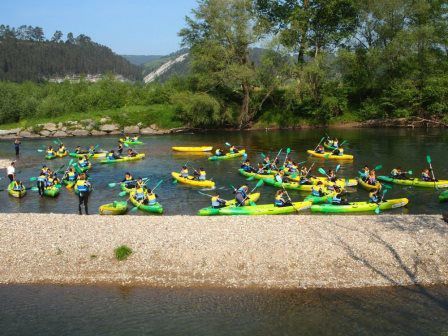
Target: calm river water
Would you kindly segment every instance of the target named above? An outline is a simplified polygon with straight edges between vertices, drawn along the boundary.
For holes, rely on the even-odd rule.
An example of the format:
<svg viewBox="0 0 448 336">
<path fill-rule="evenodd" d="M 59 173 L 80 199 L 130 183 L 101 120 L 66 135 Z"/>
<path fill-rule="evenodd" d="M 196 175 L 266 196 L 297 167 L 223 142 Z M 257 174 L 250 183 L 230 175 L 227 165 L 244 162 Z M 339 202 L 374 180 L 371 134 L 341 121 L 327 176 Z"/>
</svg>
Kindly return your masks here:
<svg viewBox="0 0 448 336">
<path fill-rule="evenodd" d="M 212 162 L 207 160 L 207 155 L 191 155 L 172 152 L 170 147 L 178 145 L 211 145 L 225 148 L 224 142 L 228 142 L 247 148 L 249 157 L 253 163 L 261 160 L 260 153 L 270 153 L 273 157 L 279 148 L 291 147 L 293 159 L 297 161 L 308 160 L 308 165 L 316 161 L 316 167 L 335 167 L 337 162 L 308 159 L 305 150 L 314 148 L 321 137 L 325 134 L 323 130 L 309 130 L 224 132 L 212 132 L 200 134 L 185 134 L 141 137 L 145 144 L 136 148 L 147 155 L 146 160 L 112 165 L 102 165 L 94 161 L 94 166 L 91 172 L 95 189 L 90 199 L 91 213 L 96 213 L 99 205 L 119 199 L 119 188 L 111 189 L 106 185 L 110 182 L 121 180 L 127 170 L 136 176 L 151 177 L 151 182 L 147 185 L 151 186 L 161 179 L 166 180 L 157 191 L 166 214 L 195 214 L 198 209 L 209 205 L 209 198 L 199 194 L 196 189 L 171 182 L 170 173 L 179 170 L 181 165 L 188 161 L 189 165 L 196 168 L 203 167 L 207 170 L 209 178 L 213 177 L 222 198 L 232 199 L 230 184 L 237 185 L 246 182 L 244 177 L 240 176 L 237 171 L 241 163 L 240 159 Z M 405 129 L 346 129 L 342 130 L 331 130 L 331 135 L 350 141 L 346 151 L 356 156 L 352 163 L 343 163 L 339 174 L 344 177 L 356 177 L 358 170 L 365 164 L 372 166 L 381 164 L 385 167 L 378 173 L 387 174 L 397 164 L 418 174 L 426 164 L 426 153 L 431 155 L 436 176 L 441 179 L 448 179 L 447 151 L 448 135 L 447 130 Z M 6 192 L 0 192 L 0 212 L 11 212 L 75 213 L 77 209 L 77 196 L 72 192 L 64 189 L 57 199 L 39 199 L 36 192 L 30 191 L 24 199 L 19 200 L 9 197 Z M 395 186 L 388 194 L 388 198 L 406 197 L 411 200 L 407 208 L 395 210 L 391 213 L 437 213 L 448 208 L 448 203 L 440 204 L 437 200 L 437 191 L 430 189 L 421 189 Z M 23 140 L 21 155 L 17 163 L 20 178 L 30 186 L 29 178 L 36 175 L 43 163 L 56 168 L 68 162 L 69 158 L 46 161 L 36 149 L 43 145 L 51 144 L 51 139 L 42 140 Z M 77 145 L 97 144 L 104 149 L 113 148 L 116 144 L 118 136 L 110 137 L 68 138 L 63 140 L 70 150 Z M 13 158 L 13 147 L 11 141 L 0 141 L 0 158 Z M 274 188 L 267 186 L 260 188 L 262 195 L 260 203 L 271 203 L 275 192 Z M 351 188 L 350 201 L 368 200 L 368 193 L 361 189 Z M 302 200 L 307 195 L 299 192 L 290 192 L 294 200 Z M 0 181 L 0 188 L 6 188 L 6 178 Z M 253 180 L 249 185 L 256 185 Z"/>
<path fill-rule="evenodd" d="M 98 335 L 114 336 L 123 335 L 217 335 L 369 335 L 448 335 L 448 287 L 419 288 L 415 287 L 378 289 L 335 290 L 267 291 L 259 290 L 173 289 L 28 285 L 0 286 L 0 329 L 2 335 L 45 336 L 75 335 L 79 336 Z"/>
</svg>

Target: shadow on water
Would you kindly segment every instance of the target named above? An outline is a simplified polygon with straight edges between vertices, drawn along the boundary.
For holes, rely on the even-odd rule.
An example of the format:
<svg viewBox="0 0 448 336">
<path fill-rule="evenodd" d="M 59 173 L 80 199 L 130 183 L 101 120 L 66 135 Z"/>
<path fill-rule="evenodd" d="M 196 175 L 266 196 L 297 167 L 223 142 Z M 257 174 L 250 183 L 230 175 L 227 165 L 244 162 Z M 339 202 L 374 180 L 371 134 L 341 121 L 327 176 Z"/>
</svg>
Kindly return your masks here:
<svg viewBox="0 0 448 336">
<path fill-rule="evenodd" d="M 427 288 L 423 291 L 414 287 L 376 288 L 349 290 L 278 290 L 182 289 L 138 288 L 27 285 L 19 286 L 0 286 L 0 324 L 4 335 L 162 335 L 446 335 L 448 327 L 446 304 L 448 300 L 448 287 L 437 287 Z M 437 298 L 441 304 L 434 303 L 433 297 Z"/>
</svg>

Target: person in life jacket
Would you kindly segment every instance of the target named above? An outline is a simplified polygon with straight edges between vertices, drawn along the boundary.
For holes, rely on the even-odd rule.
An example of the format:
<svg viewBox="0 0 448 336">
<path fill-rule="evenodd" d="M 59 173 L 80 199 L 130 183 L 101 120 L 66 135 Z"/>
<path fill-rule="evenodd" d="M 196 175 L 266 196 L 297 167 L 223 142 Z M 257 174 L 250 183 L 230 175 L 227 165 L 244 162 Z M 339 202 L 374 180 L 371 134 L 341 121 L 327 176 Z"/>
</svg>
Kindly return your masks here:
<svg viewBox="0 0 448 336">
<path fill-rule="evenodd" d="M 129 157 L 133 157 L 137 156 L 138 153 L 134 150 L 130 148 L 129 148 L 127 152 L 127 156 Z"/>
<path fill-rule="evenodd" d="M 247 159 L 242 163 L 241 168 L 242 169 L 246 172 L 254 172 L 256 171 L 251 165 L 249 160 Z"/>
<path fill-rule="evenodd" d="M 48 157 L 52 157 L 56 155 L 56 154 L 52 146 L 49 146 L 47 149 L 46 154 Z"/>
<path fill-rule="evenodd" d="M 369 173 L 369 178 L 368 176 L 367 183 L 370 185 L 376 185 L 377 181 L 376 178 L 376 174 L 375 170 L 371 170 Z"/>
<path fill-rule="evenodd" d="M 117 153 L 120 155 L 122 155 L 123 151 L 124 147 L 123 149 L 123 145 L 122 142 L 118 141 L 117 149 Z"/>
<path fill-rule="evenodd" d="M 60 182 L 55 173 L 51 172 L 47 179 L 47 187 L 51 187 L 56 185 Z"/>
<path fill-rule="evenodd" d="M 134 142 L 139 140 L 139 136 L 133 136 L 132 138 L 132 142 L 133 140 Z"/>
<path fill-rule="evenodd" d="M 369 176 L 370 170 L 368 166 L 366 165 L 365 165 L 362 171 L 363 172 L 360 172 L 361 179 L 364 181 L 368 181 L 367 180 Z"/>
<path fill-rule="evenodd" d="M 219 148 L 218 147 L 215 151 L 215 156 L 223 156 L 224 154 L 224 152 Z"/>
<path fill-rule="evenodd" d="M 342 148 L 337 148 L 333 150 L 331 154 L 333 155 L 340 156 L 344 155 L 344 149 Z"/>
<path fill-rule="evenodd" d="M 134 196 L 135 200 L 141 203 L 143 203 L 147 197 L 147 194 L 146 189 L 141 186 L 137 186 L 136 189 Z"/>
<path fill-rule="evenodd" d="M 249 188 L 245 185 L 243 185 L 236 190 L 235 191 L 235 199 L 237 206 L 244 206 L 246 201 L 248 197 Z"/>
<path fill-rule="evenodd" d="M 125 175 L 124 179 L 121 182 L 125 184 L 126 188 L 130 189 L 131 188 L 135 188 L 136 184 L 136 182 L 131 174 L 132 173 L 126 172 Z"/>
<path fill-rule="evenodd" d="M 68 168 L 68 169 L 65 173 L 63 179 L 65 178 L 68 181 L 72 182 L 76 181 L 77 177 L 77 174 L 72 166 Z"/>
<path fill-rule="evenodd" d="M 183 166 L 182 167 L 182 168 L 180 172 L 180 176 L 184 178 L 189 178 L 189 171 L 186 165 L 185 165 Z"/>
<path fill-rule="evenodd" d="M 157 202 L 158 195 L 154 193 L 153 193 L 151 189 L 148 189 L 146 195 L 146 199 L 144 200 L 144 204 L 151 205 L 155 205 Z"/>
<path fill-rule="evenodd" d="M 421 178 L 423 181 L 430 182 L 435 182 L 439 181 L 437 179 L 433 179 L 430 174 L 431 170 L 427 168 L 426 168 L 422 170 L 421 174 Z"/>
<path fill-rule="evenodd" d="M 221 208 L 226 206 L 226 201 L 222 199 L 221 199 L 219 194 L 215 194 L 215 195 L 211 197 L 211 207 L 216 209 Z"/>
<path fill-rule="evenodd" d="M 229 152 L 232 154 L 234 154 L 239 152 L 237 148 L 233 145 L 231 147 L 230 145 Z"/>
<path fill-rule="evenodd" d="M 288 171 L 291 173 L 297 173 L 298 171 L 298 165 L 294 162 L 293 161 L 289 164 L 288 169 Z"/>
<path fill-rule="evenodd" d="M 335 170 L 329 169 L 327 173 L 328 177 L 327 175 L 328 181 L 336 183 L 335 182 L 337 181 L 337 177 L 334 171 Z"/>
<path fill-rule="evenodd" d="M 146 190 L 146 184 L 147 180 L 144 181 L 141 177 L 138 177 L 136 181 L 136 188 L 142 188 Z"/>
<path fill-rule="evenodd" d="M 267 156 L 263 159 L 262 163 L 265 168 L 270 169 L 271 167 L 271 162 L 269 156 Z"/>
<path fill-rule="evenodd" d="M 82 168 L 88 167 L 90 163 L 88 159 L 88 157 L 89 156 L 85 155 L 78 160 L 78 165 Z"/>
<path fill-rule="evenodd" d="M 80 174 L 77 181 L 75 185 L 75 190 L 77 190 L 79 199 L 78 208 L 79 214 L 82 215 L 82 205 L 84 206 L 85 214 L 88 215 L 88 201 L 89 195 L 91 191 L 91 184 L 87 180 L 86 174 Z"/>
<path fill-rule="evenodd" d="M 256 173 L 259 174 L 263 175 L 267 173 L 266 169 L 265 169 L 266 167 L 261 163 L 259 163 L 257 168 Z"/>
<path fill-rule="evenodd" d="M 347 200 L 343 198 L 342 191 L 340 187 L 336 185 L 334 187 L 335 194 L 332 199 L 331 201 L 332 205 L 345 205 L 349 204 Z"/>
<path fill-rule="evenodd" d="M 58 153 L 60 154 L 64 154 L 66 151 L 65 145 L 62 143 L 59 144 Z"/>
<path fill-rule="evenodd" d="M 19 180 L 14 180 L 12 183 L 11 181 L 12 185 L 12 189 L 15 191 L 21 191 L 25 189 L 25 188 L 21 181 Z"/>
<path fill-rule="evenodd" d="M 379 190 L 377 189 L 373 189 L 369 194 L 369 203 L 376 203 L 378 204 L 381 200 L 379 194 Z"/>
<path fill-rule="evenodd" d="M 47 184 L 47 170 L 45 169 L 43 169 L 47 167 L 44 166 L 40 172 L 38 177 L 37 178 L 37 186 L 39 194 L 42 198 L 44 195 L 44 191 Z"/>
<path fill-rule="evenodd" d="M 204 168 L 199 168 L 199 171 L 194 170 L 194 174 L 197 179 L 201 181 L 205 181 L 206 179 L 206 170 L 205 172 Z"/>
<path fill-rule="evenodd" d="M 274 177 L 275 181 L 279 183 L 283 183 L 288 182 L 288 178 L 285 175 L 283 171 L 279 171 Z"/>
<path fill-rule="evenodd" d="M 321 145 L 320 145 L 316 148 L 315 152 L 320 154 L 324 154 L 325 152 L 325 150 L 323 146 Z"/>
<path fill-rule="evenodd" d="M 106 156 L 107 159 L 110 160 L 115 160 L 120 158 L 121 157 L 116 155 L 114 150 L 110 150 Z"/>
<path fill-rule="evenodd" d="M 336 149 L 340 148 L 339 147 L 339 142 L 337 138 L 336 137 L 333 141 L 332 146 Z"/>
<path fill-rule="evenodd" d="M 324 190 L 324 185 L 322 181 L 318 181 L 317 184 L 312 186 L 311 192 L 312 196 L 321 197 L 325 196 L 326 194 L 326 192 Z"/>
<path fill-rule="evenodd" d="M 281 207 L 290 206 L 292 205 L 290 201 L 284 197 L 287 196 L 286 192 L 283 190 L 278 190 L 275 195 L 274 204 L 275 207 Z"/>
</svg>

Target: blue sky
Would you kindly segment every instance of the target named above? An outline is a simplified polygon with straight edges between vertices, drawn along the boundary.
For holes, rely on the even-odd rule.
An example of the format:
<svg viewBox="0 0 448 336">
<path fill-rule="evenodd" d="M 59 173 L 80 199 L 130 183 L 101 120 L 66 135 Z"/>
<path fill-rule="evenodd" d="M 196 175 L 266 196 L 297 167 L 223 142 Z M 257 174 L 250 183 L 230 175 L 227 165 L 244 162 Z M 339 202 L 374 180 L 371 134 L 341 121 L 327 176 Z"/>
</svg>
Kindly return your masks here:
<svg viewBox="0 0 448 336">
<path fill-rule="evenodd" d="M 178 50 L 180 41 L 176 33 L 184 26 L 184 16 L 190 15 L 191 9 L 196 8 L 196 0 L 108 0 L 1 0 L 0 11 L 0 24 L 17 27 L 23 24 L 43 27 L 47 37 L 51 36 L 55 30 L 61 30 L 65 34 L 72 31 L 76 36 L 82 33 L 91 37 L 94 41 L 108 46 L 115 52 L 119 54 L 137 54 L 141 55 L 156 54 L 165 54 Z"/>
</svg>

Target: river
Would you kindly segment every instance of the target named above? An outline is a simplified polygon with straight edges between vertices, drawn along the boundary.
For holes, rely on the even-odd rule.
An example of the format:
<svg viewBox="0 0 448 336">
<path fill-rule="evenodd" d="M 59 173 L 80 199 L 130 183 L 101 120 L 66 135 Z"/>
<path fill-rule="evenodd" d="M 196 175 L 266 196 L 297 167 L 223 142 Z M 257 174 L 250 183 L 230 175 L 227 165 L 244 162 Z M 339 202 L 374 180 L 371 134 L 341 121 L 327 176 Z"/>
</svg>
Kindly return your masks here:
<svg viewBox="0 0 448 336">
<path fill-rule="evenodd" d="M 448 287 L 421 288 L 417 287 L 375 288 L 344 290 L 244 290 L 191 288 L 187 289 L 167 289 L 155 288 L 34 285 L 9 285 L 0 287 L 0 324 L 3 335 L 46 335 L 110 336 L 127 335 L 212 335 L 369 335 L 448 335 Z"/>
<path fill-rule="evenodd" d="M 292 158 L 297 161 L 317 162 L 315 167 L 331 168 L 336 166 L 337 162 L 308 159 L 305 150 L 314 148 L 319 140 L 326 133 L 319 129 L 306 129 L 304 130 L 225 132 L 221 131 L 193 134 L 184 134 L 157 136 L 145 136 L 141 138 L 145 144 L 136 148 L 147 155 L 146 160 L 112 165 L 102 165 L 95 161 L 91 174 L 95 189 L 90 198 L 91 213 L 97 213 L 98 206 L 118 199 L 119 188 L 108 188 L 107 183 L 121 180 L 126 170 L 137 176 L 150 177 L 150 188 L 162 179 L 166 180 L 157 191 L 166 214 L 195 214 L 198 209 L 209 205 L 209 198 L 198 193 L 196 189 L 178 184 L 173 184 L 170 177 L 171 171 L 179 171 L 181 166 L 188 161 L 189 167 L 205 167 L 209 178 L 213 177 L 221 196 L 226 199 L 232 198 L 231 186 L 246 183 L 253 187 L 257 181 L 248 182 L 236 172 L 242 160 L 237 159 L 213 162 L 207 160 L 207 155 L 191 155 L 172 152 L 170 147 L 182 145 L 211 145 L 225 148 L 225 142 L 245 147 L 252 162 L 261 161 L 261 153 L 270 153 L 273 157 L 280 148 L 290 147 L 292 151 Z M 383 165 L 383 169 L 377 174 L 387 174 L 396 165 L 413 170 L 416 177 L 426 164 L 426 154 L 431 155 L 436 176 L 441 179 L 448 179 L 447 151 L 448 133 L 445 129 L 331 129 L 331 135 L 348 141 L 346 152 L 356 155 L 353 162 L 342 162 L 339 176 L 356 178 L 358 171 L 366 164 L 370 166 Z M 0 211 L 6 212 L 73 213 L 77 212 L 77 199 L 73 192 L 64 189 L 56 199 L 39 199 L 36 192 L 30 191 L 24 199 L 13 199 L 4 192 L 0 193 Z M 437 199 L 438 190 L 395 186 L 388 193 L 387 198 L 408 197 L 411 203 L 405 208 L 393 210 L 392 213 L 431 214 L 448 209 L 448 203 L 440 204 Z M 40 167 L 44 164 L 57 168 L 68 162 L 69 158 L 46 161 L 43 153 L 36 152 L 38 147 L 51 144 L 53 139 L 24 140 L 22 145 L 21 154 L 17 164 L 18 176 L 30 186 L 29 178 L 36 175 Z M 85 146 L 96 144 L 106 150 L 115 147 L 118 137 L 105 137 L 68 138 L 63 140 L 68 148 L 72 149 L 77 145 Z M 12 142 L 2 140 L 0 144 L 0 158 L 14 158 Z M 367 192 L 358 188 L 350 188 L 349 199 L 353 201 L 363 201 L 368 199 Z M 275 192 L 274 188 L 266 186 L 260 188 L 262 195 L 259 203 L 271 203 Z M 293 200 L 301 200 L 307 195 L 296 191 L 290 193 Z M 6 178 L 0 181 L 1 188 L 6 188 Z"/>
</svg>

